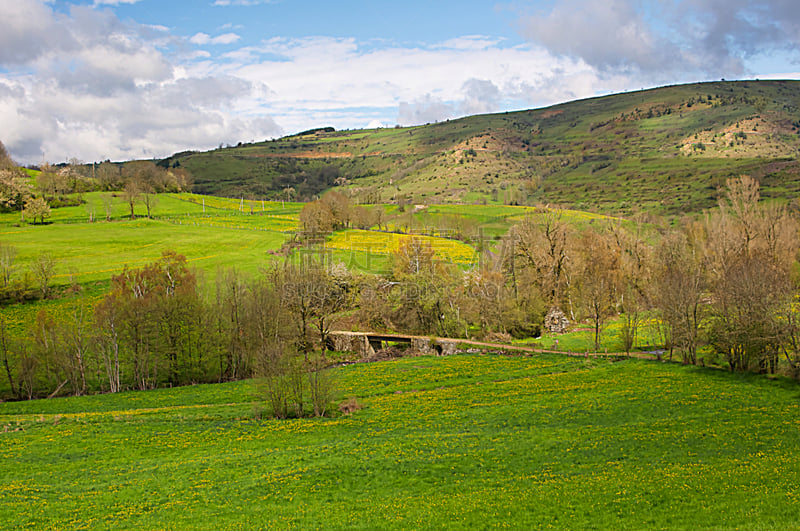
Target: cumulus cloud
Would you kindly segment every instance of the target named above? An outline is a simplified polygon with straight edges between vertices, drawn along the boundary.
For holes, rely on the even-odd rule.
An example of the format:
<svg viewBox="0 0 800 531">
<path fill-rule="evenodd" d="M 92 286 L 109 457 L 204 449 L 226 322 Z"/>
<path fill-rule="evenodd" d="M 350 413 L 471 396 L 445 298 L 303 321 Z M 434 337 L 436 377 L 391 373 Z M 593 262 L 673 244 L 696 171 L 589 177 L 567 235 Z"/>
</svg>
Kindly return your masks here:
<svg viewBox="0 0 800 531">
<path fill-rule="evenodd" d="M 452 106 L 439 99 L 433 98 L 430 94 L 426 94 L 425 96 L 411 103 L 407 102 L 400 102 L 398 114 L 397 123 L 404 126 L 443 121 L 454 116 L 454 110 Z"/>
<path fill-rule="evenodd" d="M 407 125 L 430 122 L 478 112 L 492 112 L 502 107 L 521 108 L 555 101 L 543 89 L 543 83 L 552 76 L 585 72 L 597 79 L 591 68 L 583 62 L 569 58 L 557 58 L 541 48 L 526 45 L 509 48 L 488 40 L 480 46 L 465 46 L 461 40 L 409 48 L 383 43 L 381 47 L 347 38 L 315 37 L 302 39 L 271 39 L 258 46 L 245 47 L 224 56 L 229 62 L 226 71 L 244 79 L 268 82 L 272 93 L 269 98 L 269 112 L 289 130 L 299 130 L 324 123 L 340 127 L 351 127 L 374 120 Z M 582 96 L 593 95 L 599 87 L 584 82 L 576 91 Z M 379 116 L 372 116 L 376 109 L 383 113 Z M 558 94 L 564 90 L 553 85 Z"/>
<path fill-rule="evenodd" d="M 498 110 L 501 96 L 501 91 L 491 80 L 471 78 L 464 83 L 462 87 L 462 91 L 465 97 L 462 107 L 463 114 L 481 114 L 490 113 Z"/>
<path fill-rule="evenodd" d="M 590 64 L 603 69 L 619 68 L 633 64 L 644 70 L 652 70 L 661 68 L 676 55 L 676 49 L 656 36 L 635 3 L 628 0 L 612 0 L 601 2 L 581 0 L 563 0 L 555 5 L 548 15 L 530 17 L 524 25 L 524 34 L 532 40 L 541 44 L 556 54 L 578 57 Z"/>
<path fill-rule="evenodd" d="M 577 58 L 606 74 L 621 70 L 644 73 L 650 80 L 675 79 L 676 75 L 691 75 L 704 77 L 741 76 L 747 72 L 746 59 L 779 51 L 800 60 L 800 10 L 794 0 L 680 0 L 673 2 L 644 2 L 640 0 L 611 0 L 607 2 L 588 0 L 559 0 L 547 11 L 524 17 L 521 22 L 521 33 L 532 42 L 543 46 L 555 55 Z"/>
<path fill-rule="evenodd" d="M 207 76 L 192 66 L 196 60 L 207 60 L 208 53 L 186 54 L 188 63 L 177 64 L 173 46 L 177 39 L 165 33 L 164 28 L 122 22 L 110 11 L 73 5 L 68 14 L 56 14 L 44 0 L 0 0 L 4 16 L 0 21 L 0 121 L 3 125 L 2 140 L 16 159 L 24 163 L 41 162 L 43 155 L 52 162 L 75 156 L 89 160 L 161 157 L 184 149 L 213 147 L 221 142 L 268 138 L 282 133 L 281 127 L 257 105 L 259 98 L 269 96 L 269 90 L 265 85 L 217 72 Z M 211 44 L 232 43 L 239 39 L 234 33 L 208 39 Z M 251 103 L 243 113 L 238 101 L 247 98 Z"/>
<path fill-rule="evenodd" d="M 31 0 L 0 0 L 0 53 L 0 66 L 21 65 L 39 58 L 53 48 L 72 49 L 75 44 L 71 36 L 58 30 L 56 15 L 43 2 Z"/>
<path fill-rule="evenodd" d="M 175 35 L 167 28 L 120 21 L 111 10 L 75 5 L 66 14 L 56 12 L 50 0 L 0 0 L 0 118 L 2 139 L 14 157 L 24 162 L 39 162 L 43 151 L 51 161 L 73 156 L 89 160 L 160 156 L 187 149 L 199 149 L 330 125 L 340 129 L 372 124 L 422 124 L 473 114 L 536 107 L 599 94 L 652 85 L 662 81 L 694 80 L 713 71 L 713 77 L 732 77 L 745 70 L 748 59 L 773 50 L 796 54 L 800 41 L 800 16 L 792 0 L 776 0 L 751 3 L 746 0 L 608 0 L 556 0 L 547 10 L 521 19 L 520 31 L 529 41 L 517 45 L 493 36 L 468 35 L 425 45 L 320 36 L 297 38 L 274 37 L 245 45 L 229 24 L 218 28 L 214 34 Z M 217 0 L 216 5 L 253 5 L 255 0 Z"/>
</svg>

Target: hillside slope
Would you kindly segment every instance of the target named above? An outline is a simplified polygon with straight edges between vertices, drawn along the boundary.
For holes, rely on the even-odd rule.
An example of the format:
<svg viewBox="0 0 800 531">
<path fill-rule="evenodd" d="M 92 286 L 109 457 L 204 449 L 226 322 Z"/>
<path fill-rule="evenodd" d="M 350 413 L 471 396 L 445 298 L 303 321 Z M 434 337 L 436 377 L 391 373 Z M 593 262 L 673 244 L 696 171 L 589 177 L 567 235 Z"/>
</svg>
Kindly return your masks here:
<svg viewBox="0 0 800 531">
<path fill-rule="evenodd" d="M 800 144 L 800 81 L 742 81 L 682 85 L 582 100 L 541 109 L 471 117 L 417 127 L 350 131 L 318 130 L 262 143 L 248 144 L 206 152 L 182 152 L 162 161 L 161 165 L 187 167 L 195 176 L 197 192 L 234 196 L 310 198 L 331 187 L 344 187 L 363 202 L 391 201 L 421 203 L 490 202 L 513 204 L 552 203 L 580 209 L 627 213 L 639 209 L 670 215 L 701 210 L 715 204 L 718 189 L 728 177 L 746 173 L 761 180 L 763 196 L 792 200 L 800 190 L 800 168 L 795 158 Z"/>
</svg>

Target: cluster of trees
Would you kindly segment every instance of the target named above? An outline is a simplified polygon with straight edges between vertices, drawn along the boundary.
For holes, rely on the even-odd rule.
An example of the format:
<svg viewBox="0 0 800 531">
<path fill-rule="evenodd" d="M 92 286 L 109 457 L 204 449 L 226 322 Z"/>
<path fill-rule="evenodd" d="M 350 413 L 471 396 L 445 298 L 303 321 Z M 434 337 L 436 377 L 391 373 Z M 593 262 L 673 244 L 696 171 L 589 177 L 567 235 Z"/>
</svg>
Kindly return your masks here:
<svg viewBox="0 0 800 531">
<path fill-rule="evenodd" d="M 37 219 L 41 222 L 51 214 L 49 206 L 43 197 L 35 197 L 33 189 L 29 182 L 27 174 L 21 169 L 16 164 L 9 156 L 2 142 L 0 142 L 0 211 L 19 211 L 21 216 L 21 221 L 28 219 L 35 223 Z"/>
<path fill-rule="evenodd" d="M 644 326 L 660 338 L 659 345 L 689 364 L 705 363 L 723 365 L 735 371 L 775 372 L 782 366 L 797 377 L 800 366 L 800 341 L 797 312 L 798 223 L 785 206 L 760 201 L 758 181 L 746 176 L 730 180 L 719 207 L 701 218 L 682 221 L 671 227 L 657 227 L 637 221 L 596 221 L 580 231 L 566 221 L 558 209 L 543 209 L 521 222 L 489 253 L 483 245 L 480 265 L 467 273 L 436 260 L 434 250 L 421 239 L 408 238 L 396 253 L 391 274 L 370 279 L 370 289 L 360 291 L 357 306 L 362 323 L 373 327 L 458 337 L 496 334 L 518 336 L 537 335 L 547 311 L 559 307 L 574 321 L 590 324 L 596 350 L 602 349 L 604 324 L 612 317 L 619 316 L 623 346 L 628 352 L 634 347 Z"/>
<path fill-rule="evenodd" d="M 0 211 L 20 211 L 22 221 L 42 222 L 51 215 L 50 207 L 78 205 L 82 200 L 78 194 L 94 191 L 121 192 L 133 219 L 135 206 L 140 203 L 145 206 L 149 218 L 156 203 L 158 193 L 190 190 L 193 182 L 190 172 L 182 168 L 164 168 L 150 161 L 135 161 L 122 164 L 115 164 L 108 161 L 98 164 L 86 165 L 77 160 L 58 166 L 44 164 L 39 168 L 35 189 L 29 177 L 9 156 L 4 146 L 0 141 Z M 106 217 L 110 217 L 110 200 L 106 209 Z"/>
<path fill-rule="evenodd" d="M 309 235 L 321 235 L 329 233 L 335 230 L 353 227 L 354 228 L 367 229 L 376 225 L 381 229 L 386 221 L 385 210 L 380 205 L 369 209 L 359 205 L 353 205 L 349 197 L 339 191 L 330 191 L 320 199 L 307 203 L 301 211 L 299 219 L 305 233 Z"/>
<path fill-rule="evenodd" d="M 111 291 L 90 309 L 78 302 L 60 317 L 42 309 L 23 340 L 13 340 L 6 323 L 0 319 L 0 353 L 9 387 L 16 398 L 22 399 L 68 392 L 77 396 L 92 391 L 117 392 L 126 389 L 140 389 L 260 377 L 275 416 L 325 415 L 334 396 L 332 384 L 326 371 L 325 339 L 331 325 L 330 318 L 349 304 L 349 276 L 348 270 L 315 260 L 272 266 L 256 278 L 246 278 L 233 269 L 219 272 L 206 295 L 194 272 L 188 269 L 185 257 L 168 250 L 158 260 L 139 269 L 127 269 L 112 278 Z"/>
<path fill-rule="evenodd" d="M 18 251 L 16 247 L 10 244 L 0 243 L 0 302 L 19 302 L 35 300 L 41 298 L 47 298 L 51 293 L 51 281 L 56 272 L 57 261 L 49 252 L 43 252 L 35 256 L 25 269 L 18 266 L 17 259 Z"/>
</svg>

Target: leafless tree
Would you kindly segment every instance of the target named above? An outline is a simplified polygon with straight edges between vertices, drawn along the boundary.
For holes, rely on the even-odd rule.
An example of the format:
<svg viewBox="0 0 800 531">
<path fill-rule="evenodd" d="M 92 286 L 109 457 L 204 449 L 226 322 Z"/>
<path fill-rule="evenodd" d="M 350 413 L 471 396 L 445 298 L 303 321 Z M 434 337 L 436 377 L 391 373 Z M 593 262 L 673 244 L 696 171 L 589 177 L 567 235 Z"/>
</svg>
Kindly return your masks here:
<svg viewBox="0 0 800 531">
<path fill-rule="evenodd" d="M 50 293 L 50 282 L 54 274 L 57 267 L 57 260 L 47 251 L 36 256 L 30 267 L 33 274 L 38 281 L 42 297 L 47 298 Z"/>
</svg>

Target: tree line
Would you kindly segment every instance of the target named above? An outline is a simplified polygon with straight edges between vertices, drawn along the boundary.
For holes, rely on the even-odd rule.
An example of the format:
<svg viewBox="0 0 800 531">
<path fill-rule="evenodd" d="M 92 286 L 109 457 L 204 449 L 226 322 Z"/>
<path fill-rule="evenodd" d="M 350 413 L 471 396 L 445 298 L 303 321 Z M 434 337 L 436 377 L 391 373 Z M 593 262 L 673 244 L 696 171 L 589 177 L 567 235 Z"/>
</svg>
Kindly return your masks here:
<svg viewBox="0 0 800 531">
<path fill-rule="evenodd" d="M 559 209 L 542 207 L 515 226 L 499 241 L 484 241 L 465 224 L 450 233 L 474 243 L 481 258 L 468 272 L 437 260 L 435 249 L 423 239 L 407 238 L 393 256 L 391 273 L 364 278 L 355 308 L 361 325 L 375 328 L 456 337 L 528 337 L 540 334 L 545 314 L 556 307 L 573 321 L 587 323 L 592 332 L 594 350 L 601 350 L 606 322 L 618 316 L 624 350 L 631 351 L 645 329 L 659 338 L 653 348 L 664 348 L 669 357 L 677 356 L 685 363 L 722 365 L 736 371 L 777 372 L 780 367 L 797 377 L 800 360 L 797 309 L 798 283 L 798 225 L 795 215 L 781 203 L 761 201 L 758 181 L 746 175 L 729 179 L 717 207 L 699 217 L 676 220 L 671 226 L 646 223 L 644 218 L 595 220 L 585 230 L 574 227 Z M 310 234 L 353 226 L 354 209 L 341 194 L 332 194 L 304 207 L 300 220 Z M 457 227 L 443 218 L 448 227 Z"/>
<path fill-rule="evenodd" d="M 74 159 L 68 164 L 54 166 L 46 163 L 38 167 L 34 186 L 29 175 L 11 159 L 1 141 L 0 143 L 0 211 L 18 211 L 22 222 L 44 223 L 51 213 L 51 208 L 80 205 L 82 201 L 80 194 L 95 191 L 106 191 L 120 194 L 130 209 L 130 213 L 133 218 L 136 204 L 143 204 L 147 211 L 147 216 L 151 217 L 152 208 L 156 205 L 158 193 L 187 191 L 191 189 L 193 176 L 184 168 L 164 168 L 150 161 L 133 161 L 118 165 L 109 161 L 98 164 L 84 164 Z M 112 198 L 108 197 L 105 203 L 106 219 L 110 218 Z"/>
<path fill-rule="evenodd" d="M 137 389 L 258 377 L 275 417 L 326 414 L 335 391 L 329 375 L 328 335 L 333 328 L 404 332 L 436 336 L 499 339 L 539 336 L 546 313 L 555 307 L 591 329 L 595 351 L 602 348 L 606 321 L 617 316 L 624 350 L 634 349 L 644 328 L 658 335 L 657 345 L 685 363 L 721 365 L 735 371 L 800 373 L 800 328 L 796 314 L 798 237 L 795 218 L 784 206 L 760 201 L 757 181 L 746 176 L 730 180 L 720 207 L 698 219 L 680 221 L 671 227 L 653 227 L 640 221 L 598 220 L 581 230 L 566 222 L 563 211 L 543 208 L 521 221 L 494 245 L 480 245 L 480 261 L 467 270 L 439 260 L 430 239 L 404 237 L 382 274 L 357 274 L 332 259 L 323 246 L 302 248 L 282 262 L 266 263 L 258 275 L 246 276 L 233 269 L 219 271 L 211 280 L 188 268 L 185 257 L 167 250 L 160 259 L 139 269 L 127 269 L 112 278 L 110 291 L 91 308 L 79 305 L 59 316 L 42 309 L 22 340 L 13 340 L 8 323 L 0 322 L 0 352 L 8 387 L 16 398 Z M 309 208 L 336 208 L 336 196 Z"/>
</svg>

